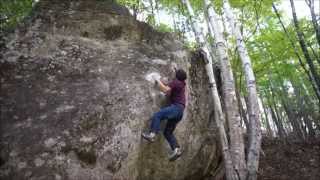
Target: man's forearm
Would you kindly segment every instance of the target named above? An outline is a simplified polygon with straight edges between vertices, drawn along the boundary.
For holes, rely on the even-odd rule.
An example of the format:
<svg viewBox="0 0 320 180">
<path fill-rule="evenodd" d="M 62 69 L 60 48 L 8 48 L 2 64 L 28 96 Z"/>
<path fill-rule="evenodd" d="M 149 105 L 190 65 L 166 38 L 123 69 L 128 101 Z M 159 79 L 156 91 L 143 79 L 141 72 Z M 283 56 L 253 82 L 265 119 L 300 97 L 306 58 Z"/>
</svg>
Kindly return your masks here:
<svg viewBox="0 0 320 180">
<path fill-rule="evenodd" d="M 160 79 L 158 82 L 157 80 L 160 91 L 165 92 L 163 93 L 168 93 L 166 92 L 170 91 L 170 87 L 165 85 Z"/>
</svg>

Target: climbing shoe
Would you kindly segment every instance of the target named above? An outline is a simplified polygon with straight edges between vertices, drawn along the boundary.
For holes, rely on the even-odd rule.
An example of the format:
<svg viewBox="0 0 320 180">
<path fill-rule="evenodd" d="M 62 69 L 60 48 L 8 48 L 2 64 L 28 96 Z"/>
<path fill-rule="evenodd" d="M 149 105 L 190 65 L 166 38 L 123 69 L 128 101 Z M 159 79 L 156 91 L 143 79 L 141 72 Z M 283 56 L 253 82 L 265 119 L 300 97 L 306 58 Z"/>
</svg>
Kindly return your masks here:
<svg viewBox="0 0 320 180">
<path fill-rule="evenodd" d="M 154 142 L 155 140 L 156 134 L 153 132 L 143 132 L 141 135 L 142 137 L 150 142 Z"/>
<path fill-rule="evenodd" d="M 181 148 L 175 148 L 172 154 L 170 155 L 169 160 L 170 161 L 174 161 L 179 158 L 182 154 Z"/>
</svg>

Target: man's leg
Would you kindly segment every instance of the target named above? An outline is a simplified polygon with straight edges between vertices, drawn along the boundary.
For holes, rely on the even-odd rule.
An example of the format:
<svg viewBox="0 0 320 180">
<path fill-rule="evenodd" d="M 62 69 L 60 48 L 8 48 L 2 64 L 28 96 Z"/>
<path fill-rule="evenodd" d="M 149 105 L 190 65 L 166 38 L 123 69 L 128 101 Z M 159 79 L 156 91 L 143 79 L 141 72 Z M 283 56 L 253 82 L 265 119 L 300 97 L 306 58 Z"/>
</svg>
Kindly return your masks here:
<svg viewBox="0 0 320 180">
<path fill-rule="evenodd" d="M 178 117 L 174 119 L 169 119 L 167 123 L 166 127 L 164 131 L 164 135 L 170 145 L 171 148 L 173 152 L 172 153 L 169 158 L 170 161 L 173 161 L 177 159 L 181 156 L 182 152 L 180 147 L 177 142 L 177 141 L 173 133 L 176 127 L 176 126 L 181 119 L 181 117 Z"/>
<path fill-rule="evenodd" d="M 175 106 L 173 105 L 171 105 L 162 109 L 158 112 L 153 115 L 150 129 L 151 129 L 152 132 L 157 133 L 160 131 L 160 126 L 161 120 L 166 119 L 176 119 L 177 116 L 179 116 L 179 112 Z"/>
<path fill-rule="evenodd" d="M 162 109 L 158 112 L 153 115 L 150 129 L 150 133 L 142 133 L 142 137 L 151 142 L 152 142 L 155 140 L 155 136 L 160 130 L 160 124 L 161 120 L 166 119 L 170 119 L 174 118 L 178 116 L 179 111 L 177 111 L 175 106 L 173 105 L 166 107 Z"/>
<path fill-rule="evenodd" d="M 178 122 L 174 119 L 168 120 L 164 131 L 164 135 L 170 146 L 173 151 L 176 147 L 179 147 L 179 144 L 178 146 L 177 141 L 173 133 L 175 129 Z"/>
</svg>

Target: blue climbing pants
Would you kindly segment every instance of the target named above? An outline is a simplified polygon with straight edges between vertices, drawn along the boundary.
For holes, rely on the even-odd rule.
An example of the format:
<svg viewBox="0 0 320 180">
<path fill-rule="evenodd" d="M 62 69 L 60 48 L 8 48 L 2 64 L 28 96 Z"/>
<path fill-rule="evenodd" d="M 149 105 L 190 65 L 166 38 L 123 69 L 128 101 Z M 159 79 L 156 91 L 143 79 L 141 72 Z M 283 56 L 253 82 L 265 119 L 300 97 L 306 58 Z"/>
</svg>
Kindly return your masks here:
<svg viewBox="0 0 320 180">
<path fill-rule="evenodd" d="M 163 108 L 158 112 L 153 115 L 151 124 L 151 128 L 150 128 L 152 132 L 157 133 L 160 131 L 160 122 L 165 119 L 167 119 L 167 123 L 165 129 L 163 133 L 171 148 L 173 151 L 176 147 L 180 147 L 179 146 L 175 137 L 173 133 L 178 123 L 182 118 L 183 116 L 184 106 L 179 104 L 170 104 L 172 105 Z"/>
</svg>

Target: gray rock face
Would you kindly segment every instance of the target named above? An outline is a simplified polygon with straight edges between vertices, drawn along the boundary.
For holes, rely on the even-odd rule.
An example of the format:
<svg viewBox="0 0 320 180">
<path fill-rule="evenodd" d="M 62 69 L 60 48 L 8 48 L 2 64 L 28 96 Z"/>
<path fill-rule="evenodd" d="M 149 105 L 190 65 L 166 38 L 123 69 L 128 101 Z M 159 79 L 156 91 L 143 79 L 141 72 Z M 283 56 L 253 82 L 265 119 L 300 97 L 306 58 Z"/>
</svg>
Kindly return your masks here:
<svg viewBox="0 0 320 180">
<path fill-rule="evenodd" d="M 215 139 L 215 132 L 208 131 L 213 122 L 209 99 L 206 74 L 201 61 L 191 61 L 191 54 L 184 49 L 179 41 L 175 40 L 169 35 L 157 32 L 147 25 L 133 19 L 126 9 L 107 1 L 64 1 L 60 0 L 52 1 L 43 0 L 37 5 L 31 18 L 14 32 L 8 36 L 5 47 L 1 49 L 0 69 L 1 75 L 1 108 L 0 179 L 45 179 L 104 180 L 201 179 L 211 175 L 218 166 L 220 157 Z M 179 124 L 175 133 L 184 152 L 183 156 L 175 162 L 168 162 L 169 146 L 161 135 L 154 144 L 150 144 L 141 139 L 140 135 L 149 125 L 152 114 L 165 104 L 165 100 L 148 77 L 151 73 L 159 73 L 162 77 L 170 79 L 172 75 L 171 70 L 175 65 L 188 71 L 188 103 L 183 120 Z"/>
</svg>

